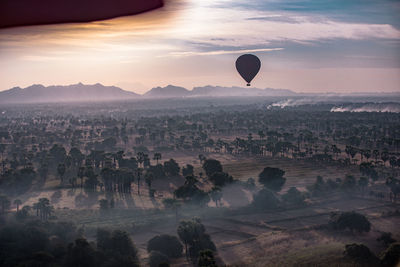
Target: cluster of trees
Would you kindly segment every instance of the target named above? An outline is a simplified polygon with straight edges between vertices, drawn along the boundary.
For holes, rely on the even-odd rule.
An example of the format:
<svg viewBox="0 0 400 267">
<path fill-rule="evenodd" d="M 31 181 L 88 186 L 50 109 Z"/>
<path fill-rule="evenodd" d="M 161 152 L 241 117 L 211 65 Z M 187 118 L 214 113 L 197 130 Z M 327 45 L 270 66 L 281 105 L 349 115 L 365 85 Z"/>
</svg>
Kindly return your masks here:
<svg viewBox="0 0 400 267">
<path fill-rule="evenodd" d="M 206 192 L 202 190 L 198 187 L 199 180 L 193 173 L 193 166 L 189 165 L 183 169 L 183 173 L 188 174 L 185 178 L 184 184 L 174 191 L 174 196 L 185 201 L 202 205 L 207 205 L 211 198 L 214 201 L 216 206 L 218 207 L 222 198 L 222 187 L 226 185 L 235 182 L 232 176 L 225 172 L 223 172 L 223 168 L 221 163 L 217 160 L 213 159 L 206 159 L 205 157 L 199 156 L 203 162 L 202 168 L 205 172 L 207 181 L 213 185 L 211 191 Z"/>
<path fill-rule="evenodd" d="M 164 234 L 155 236 L 148 241 L 147 246 L 147 250 L 149 253 L 149 263 L 151 267 L 157 267 L 162 264 L 169 264 L 170 259 L 182 257 L 183 248 L 184 246 L 186 259 L 190 261 L 197 266 L 204 267 L 216 267 L 214 256 L 216 248 L 210 237 L 205 231 L 205 227 L 197 217 L 190 220 L 184 220 L 179 223 L 177 230 L 178 237 Z"/>
<path fill-rule="evenodd" d="M 257 208 L 266 209 L 273 209 L 279 206 L 280 201 L 276 194 L 281 190 L 286 181 L 286 178 L 284 178 L 285 171 L 278 168 L 266 167 L 259 175 L 258 179 L 259 183 L 263 185 L 263 187 L 253 198 L 252 205 Z"/>
<path fill-rule="evenodd" d="M 353 244 L 347 244 L 343 253 L 345 257 L 353 261 L 355 264 L 365 266 L 379 266 L 388 267 L 397 266 L 400 262 L 400 243 L 392 243 L 383 251 L 381 253 L 379 258 L 371 252 L 367 246 L 363 244 L 351 243 Z"/>
<path fill-rule="evenodd" d="M 63 222 L 43 222 L 29 217 L 21 221 L 16 221 L 10 217 L 6 222 L 0 226 L 0 266 L 80 266 L 84 267 L 97 266 L 116 266 L 139 267 L 139 261 L 137 255 L 137 250 L 135 246 L 127 233 L 119 230 L 111 231 L 100 229 L 97 231 L 96 242 L 90 242 L 84 237 L 82 229 L 78 229 L 73 223 Z"/>
<path fill-rule="evenodd" d="M 218 152 L 220 153 L 280 156 L 294 158 L 303 158 L 319 161 L 336 161 L 359 164 L 363 175 L 375 180 L 378 176 L 377 170 L 371 167 L 391 166 L 393 172 L 398 172 L 400 161 L 399 153 L 400 145 L 399 119 L 392 114 L 344 114 L 325 112 L 318 110 L 305 111 L 273 110 L 266 112 L 252 109 L 248 110 L 236 110 L 174 116 L 131 118 L 113 118 L 97 116 L 85 118 L 74 117 L 69 114 L 43 116 L 41 112 L 11 112 L 0 121 L 0 142 L 1 172 L 0 183 L 9 193 L 20 194 L 27 191 L 36 177 L 45 180 L 50 174 L 59 177 L 62 183 L 66 180 L 76 186 L 76 177 L 83 177 L 81 167 L 92 166 L 95 174 L 99 175 L 99 168 L 126 168 L 132 171 L 138 167 L 149 168 L 151 159 L 156 161 L 153 171 L 160 175 L 161 170 L 159 163 L 162 149 Z M 180 172 L 174 162 L 165 162 L 163 166 L 164 175 L 173 176 Z M 120 150 L 136 153 L 136 157 L 124 158 Z M 89 181 L 87 187 L 92 187 L 96 180 L 90 176 L 84 176 Z M 154 152 L 152 159 L 148 154 L 148 148 L 152 148 Z M 226 140 L 213 138 L 226 135 Z M 247 138 L 231 138 L 248 134 Z M 137 146 L 132 150 L 133 142 Z"/>
<path fill-rule="evenodd" d="M 194 218 L 190 220 L 184 220 L 180 222 L 177 229 L 177 233 L 185 248 L 185 252 L 186 258 L 191 260 L 194 263 L 198 262 L 199 258 L 201 252 L 205 250 L 216 251 L 216 246 L 212 241 L 209 235 L 207 234 L 204 226 L 198 218 Z"/>
<path fill-rule="evenodd" d="M 371 224 L 367 218 L 363 215 L 359 213 L 352 211 L 354 212 L 341 212 L 337 213 L 335 212 L 331 214 L 329 223 L 332 227 L 333 229 L 338 230 L 351 230 L 349 231 L 354 232 L 356 231 L 360 233 L 363 232 L 369 232 L 371 228 Z"/>
<path fill-rule="evenodd" d="M 161 264 L 169 264 L 171 258 L 178 258 L 182 256 L 183 247 L 179 239 L 175 236 L 168 235 L 164 234 L 165 235 L 158 235 L 149 240 L 147 244 L 147 251 L 150 253 L 149 258 L 149 263 L 150 267 L 157 267 Z"/>
</svg>

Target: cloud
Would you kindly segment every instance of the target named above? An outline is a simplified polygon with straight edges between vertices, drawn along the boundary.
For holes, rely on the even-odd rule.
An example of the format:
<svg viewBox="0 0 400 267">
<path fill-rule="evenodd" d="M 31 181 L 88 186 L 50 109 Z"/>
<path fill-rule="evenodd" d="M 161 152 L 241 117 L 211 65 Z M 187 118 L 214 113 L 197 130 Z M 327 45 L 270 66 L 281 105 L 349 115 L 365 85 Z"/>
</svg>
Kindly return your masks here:
<svg viewBox="0 0 400 267">
<path fill-rule="evenodd" d="M 24 56 L 23 55 L 20 59 L 24 61 L 42 62 L 55 61 L 60 61 L 69 59 L 66 57 L 48 56 L 29 55 L 28 55 Z"/>
<path fill-rule="evenodd" d="M 188 51 L 184 52 L 172 52 L 167 55 L 170 56 L 181 57 L 190 56 L 204 56 L 215 55 L 236 54 L 251 53 L 260 52 L 264 52 L 279 51 L 285 49 L 283 48 L 264 48 L 262 49 L 253 49 L 233 50 L 219 50 L 203 52 Z"/>
</svg>

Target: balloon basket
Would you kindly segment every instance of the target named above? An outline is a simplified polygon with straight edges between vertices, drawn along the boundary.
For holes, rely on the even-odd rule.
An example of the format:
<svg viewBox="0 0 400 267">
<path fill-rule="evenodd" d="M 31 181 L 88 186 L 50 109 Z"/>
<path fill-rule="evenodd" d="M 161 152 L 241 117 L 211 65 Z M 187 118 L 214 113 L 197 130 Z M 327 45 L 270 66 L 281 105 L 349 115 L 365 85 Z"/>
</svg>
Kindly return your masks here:
<svg viewBox="0 0 400 267">
<path fill-rule="evenodd" d="M 247 83 L 247 86 L 251 86 L 251 84 L 249 83 Z"/>
</svg>

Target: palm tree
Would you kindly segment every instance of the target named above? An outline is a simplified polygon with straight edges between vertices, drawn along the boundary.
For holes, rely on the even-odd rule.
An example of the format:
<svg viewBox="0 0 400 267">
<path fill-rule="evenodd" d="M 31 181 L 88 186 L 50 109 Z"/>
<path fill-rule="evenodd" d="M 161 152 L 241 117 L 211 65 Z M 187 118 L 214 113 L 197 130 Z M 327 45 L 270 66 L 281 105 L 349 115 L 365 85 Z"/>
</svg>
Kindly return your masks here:
<svg viewBox="0 0 400 267">
<path fill-rule="evenodd" d="M 161 153 L 155 153 L 153 159 L 154 160 L 156 160 L 158 166 L 158 161 L 161 160 L 162 156 Z"/>
<path fill-rule="evenodd" d="M 13 203 L 16 205 L 17 211 L 18 212 L 19 211 L 19 207 L 22 203 L 23 202 L 19 199 L 15 199 Z"/>
<path fill-rule="evenodd" d="M 144 161 L 145 157 L 144 158 L 144 153 L 142 152 L 138 152 L 137 155 L 137 161 L 139 164 L 140 167 Z"/>
<path fill-rule="evenodd" d="M 46 221 L 53 211 L 54 210 L 53 206 L 50 205 L 50 203 L 49 199 L 45 198 L 40 198 L 38 202 L 36 204 L 35 202 L 33 206 L 37 211 L 37 216 L 40 216 L 41 220 L 42 220 Z"/>
</svg>

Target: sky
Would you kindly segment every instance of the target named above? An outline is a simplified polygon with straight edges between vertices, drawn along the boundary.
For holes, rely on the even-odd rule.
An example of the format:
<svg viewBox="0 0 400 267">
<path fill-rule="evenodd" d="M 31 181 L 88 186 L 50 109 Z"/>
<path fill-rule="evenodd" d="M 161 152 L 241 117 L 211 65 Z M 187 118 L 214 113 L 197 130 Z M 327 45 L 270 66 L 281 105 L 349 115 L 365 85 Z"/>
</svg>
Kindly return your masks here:
<svg viewBox="0 0 400 267">
<path fill-rule="evenodd" d="M 142 93 L 153 87 L 171 84 L 188 88 L 207 85 L 242 86 L 247 85 L 235 70 L 235 61 L 240 54 L 249 53 L 257 55 L 262 63 L 261 70 L 252 83 L 253 87 L 290 89 L 297 92 L 400 92 L 400 0 L 394 0 L 216 0 L 168 0 L 163 8 L 142 14 L 95 22 L 10 28 L 0 30 L 0 90 L 6 90 L 15 86 L 26 87 L 33 84 L 54 85 L 65 85 L 77 83 L 115 85 L 124 89 Z"/>
</svg>

